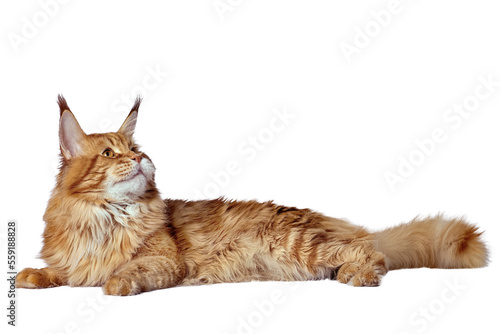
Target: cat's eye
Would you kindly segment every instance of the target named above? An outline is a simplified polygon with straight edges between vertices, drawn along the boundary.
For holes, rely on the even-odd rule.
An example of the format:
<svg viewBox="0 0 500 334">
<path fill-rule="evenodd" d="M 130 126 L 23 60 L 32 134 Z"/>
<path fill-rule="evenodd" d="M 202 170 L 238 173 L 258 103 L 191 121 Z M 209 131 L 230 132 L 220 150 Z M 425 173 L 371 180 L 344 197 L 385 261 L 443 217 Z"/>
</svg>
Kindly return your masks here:
<svg viewBox="0 0 500 334">
<path fill-rule="evenodd" d="M 138 151 L 138 147 L 135 146 L 130 149 L 130 150 L 135 153 L 138 153 L 139 149 Z"/>
<path fill-rule="evenodd" d="M 108 149 L 105 149 L 102 153 L 103 156 L 112 158 L 113 156 L 114 158 L 115 154 L 111 149 L 107 148 Z"/>
</svg>

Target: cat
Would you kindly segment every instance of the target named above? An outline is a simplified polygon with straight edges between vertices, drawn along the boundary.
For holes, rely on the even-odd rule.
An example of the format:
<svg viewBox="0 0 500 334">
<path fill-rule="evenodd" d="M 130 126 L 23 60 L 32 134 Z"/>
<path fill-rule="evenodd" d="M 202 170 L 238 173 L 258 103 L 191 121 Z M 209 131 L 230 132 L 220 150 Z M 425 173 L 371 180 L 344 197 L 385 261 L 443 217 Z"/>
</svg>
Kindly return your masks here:
<svg viewBox="0 0 500 334">
<path fill-rule="evenodd" d="M 155 167 L 151 159 L 136 143 L 133 137 L 141 99 L 137 98 L 127 118 L 117 132 L 87 135 L 81 128 L 63 96 L 58 95 L 60 114 L 59 135 L 61 155 L 60 170 L 44 216 L 45 226 L 41 256 L 48 266 L 42 269 L 25 268 L 16 277 L 16 288 L 47 288 L 61 286 L 102 286 L 104 294 L 125 296 L 174 286 L 262 280 L 286 281 L 332 279 L 355 286 L 378 286 L 383 276 L 390 270 L 421 267 L 442 268 L 474 268 L 488 265 L 488 251 L 476 227 L 459 218 L 447 219 L 440 215 L 421 219 L 373 233 L 363 227 L 310 210 L 278 205 L 272 202 L 238 201 L 223 199 L 191 201 L 168 199 L 162 200 L 155 183 Z"/>
</svg>

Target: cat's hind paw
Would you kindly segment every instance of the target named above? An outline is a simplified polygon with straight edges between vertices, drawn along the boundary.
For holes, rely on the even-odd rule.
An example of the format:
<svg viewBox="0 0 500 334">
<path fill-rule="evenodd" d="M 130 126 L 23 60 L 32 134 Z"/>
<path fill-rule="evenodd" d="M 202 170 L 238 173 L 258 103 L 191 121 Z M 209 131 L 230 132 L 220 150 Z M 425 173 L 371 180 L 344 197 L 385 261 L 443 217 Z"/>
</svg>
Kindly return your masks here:
<svg viewBox="0 0 500 334">
<path fill-rule="evenodd" d="M 379 274 L 374 268 L 364 268 L 359 271 L 351 278 L 347 284 L 357 287 L 364 286 L 372 287 L 380 285 L 383 275 Z"/>
<path fill-rule="evenodd" d="M 337 280 L 342 283 L 357 287 L 362 286 L 368 286 L 370 287 L 379 286 L 384 275 L 387 271 L 384 266 L 376 266 L 368 264 L 361 266 L 357 264 L 353 263 L 345 263 L 339 270 L 337 276 Z"/>
</svg>

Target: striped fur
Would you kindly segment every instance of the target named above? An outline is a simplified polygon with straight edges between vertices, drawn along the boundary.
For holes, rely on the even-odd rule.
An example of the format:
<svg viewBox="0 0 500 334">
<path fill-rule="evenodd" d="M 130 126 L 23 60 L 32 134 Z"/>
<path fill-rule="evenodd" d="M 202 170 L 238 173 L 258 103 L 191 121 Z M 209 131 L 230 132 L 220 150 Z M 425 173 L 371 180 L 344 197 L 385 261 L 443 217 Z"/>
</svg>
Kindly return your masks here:
<svg viewBox="0 0 500 334">
<path fill-rule="evenodd" d="M 102 286 L 106 294 L 128 295 L 180 285 L 204 284 L 258 280 L 304 280 L 333 279 L 356 286 L 377 286 L 387 270 L 418 267 L 461 268 L 481 267 L 487 265 L 487 250 L 476 227 L 460 219 L 446 219 L 441 216 L 422 219 L 374 233 L 343 220 L 325 216 L 312 210 L 281 206 L 271 202 L 233 201 L 222 198 L 202 201 L 162 200 L 154 182 L 155 168 L 149 157 L 139 150 L 132 137 L 140 103 L 138 99 L 120 130 L 115 133 L 87 135 L 82 131 L 64 99 L 59 96 L 61 113 L 60 136 L 62 154 L 60 172 L 44 217 L 46 225 L 41 256 L 49 267 L 41 269 L 26 268 L 16 277 L 16 286 L 22 288 L 46 288 L 64 285 L 77 286 Z"/>
</svg>

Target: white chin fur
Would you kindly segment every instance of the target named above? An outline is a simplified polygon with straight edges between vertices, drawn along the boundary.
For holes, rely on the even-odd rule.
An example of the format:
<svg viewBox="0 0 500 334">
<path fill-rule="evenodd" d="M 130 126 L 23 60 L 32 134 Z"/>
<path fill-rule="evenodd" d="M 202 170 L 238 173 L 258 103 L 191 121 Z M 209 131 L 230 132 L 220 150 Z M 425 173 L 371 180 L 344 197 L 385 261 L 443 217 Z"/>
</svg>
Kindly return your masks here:
<svg viewBox="0 0 500 334">
<path fill-rule="evenodd" d="M 128 180 L 115 183 L 114 182 L 109 185 L 107 191 L 108 196 L 115 199 L 134 198 L 140 196 L 146 192 L 147 188 L 148 181 L 152 179 L 154 175 L 155 169 L 154 165 L 150 160 L 143 157 L 140 163 L 140 173 Z M 137 170 L 139 170 L 139 166 L 137 166 Z"/>
</svg>

